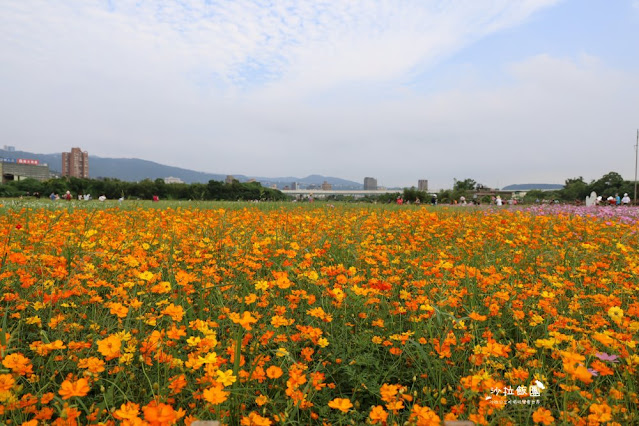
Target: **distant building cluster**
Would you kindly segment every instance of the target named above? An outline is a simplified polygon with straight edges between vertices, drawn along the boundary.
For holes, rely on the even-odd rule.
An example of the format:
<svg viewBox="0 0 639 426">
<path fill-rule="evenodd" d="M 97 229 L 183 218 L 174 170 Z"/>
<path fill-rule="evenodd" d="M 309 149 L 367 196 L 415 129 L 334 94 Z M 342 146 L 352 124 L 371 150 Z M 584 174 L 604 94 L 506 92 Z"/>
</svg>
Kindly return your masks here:
<svg viewBox="0 0 639 426">
<path fill-rule="evenodd" d="M 72 148 L 70 152 L 62 152 L 62 176 L 65 176 L 89 179 L 89 164 L 88 153 L 87 151 L 83 151 L 79 148 Z"/>
<path fill-rule="evenodd" d="M 376 179 L 372 177 L 365 177 L 364 180 L 364 190 L 377 190 L 378 188 Z"/>
<path fill-rule="evenodd" d="M 31 178 L 43 181 L 54 177 L 58 177 L 56 172 L 51 172 L 47 164 L 41 164 L 37 159 L 15 158 L 8 158 L 12 155 L 5 152 L 16 152 L 16 147 L 4 145 L 3 149 L 5 158 L 0 157 L 0 175 L 2 184 L 9 181 Z M 78 147 L 73 147 L 71 151 L 62 153 L 62 177 L 89 178 L 89 157 L 87 152 Z M 301 184 L 297 182 L 292 182 L 281 189 L 285 190 L 311 190 L 334 191 L 333 185 L 325 179 L 322 184 Z M 386 191 L 384 187 L 378 186 L 377 179 L 373 177 L 364 177 L 363 191 Z M 163 179 L 166 184 L 184 184 L 185 182 L 179 177 L 168 176 Z M 419 179 L 417 187 L 419 191 L 428 192 L 428 179 Z M 225 184 L 233 184 L 236 180 L 233 175 L 226 175 Z M 354 189 L 338 183 L 335 190 L 340 191 Z M 278 189 L 278 183 L 265 182 L 271 189 Z M 255 178 L 248 181 L 255 182 Z"/>
<path fill-rule="evenodd" d="M 185 182 L 181 179 L 177 177 L 174 177 L 170 176 L 163 179 L 166 184 L 181 184 Z"/>
<path fill-rule="evenodd" d="M 372 177 L 364 177 L 364 190 L 371 191 L 385 189 L 382 187 L 378 186 L 377 179 Z M 418 180 L 418 184 L 417 188 L 419 191 L 428 192 L 428 180 L 424 179 Z"/>
</svg>

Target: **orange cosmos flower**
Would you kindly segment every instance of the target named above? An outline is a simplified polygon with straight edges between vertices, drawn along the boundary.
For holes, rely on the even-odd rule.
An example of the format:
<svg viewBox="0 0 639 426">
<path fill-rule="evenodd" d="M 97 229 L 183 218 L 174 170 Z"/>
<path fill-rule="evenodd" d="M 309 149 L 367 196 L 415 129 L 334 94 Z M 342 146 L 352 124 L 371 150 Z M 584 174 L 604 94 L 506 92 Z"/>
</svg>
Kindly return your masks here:
<svg viewBox="0 0 639 426">
<path fill-rule="evenodd" d="M 83 378 L 73 382 L 69 380 L 65 380 L 62 384 L 58 392 L 62 397 L 63 400 L 66 400 L 70 398 L 75 396 L 82 397 L 87 395 L 90 389 L 87 379 Z"/>
<path fill-rule="evenodd" d="M 78 367 L 86 369 L 93 373 L 99 373 L 105 371 L 105 363 L 101 359 L 94 357 L 82 359 L 78 360 Z"/>
<path fill-rule="evenodd" d="M 166 307 L 161 313 L 164 315 L 169 316 L 175 321 L 177 322 L 181 321 L 184 315 L 184 310 L 181 306 L 177 306 L 172 303 Z"/>
<path fill-rule="evenodd" d="M 612 412 L 611 407 L 604 403 L 602 404 L 592 404 L 589 408 L 590 413 L 587 418 L 592 421 L 593 424 L 604 423 L 612 420 Z"/>
<path fill-rule="evenodd" d="M 252 316 L 250 312 L 244 311 L 241 316 L 236 313 L 229 314 L 229 317 L 234 323 L 239 324 L 246 330 L 252 330 L 251 324 L 255 323 L 259 320 Z"/>
<path fill-rule="evenodd" d="M 255 400 L 256 404 L 261 407 L 267 403 L 269 399 L 264 395 L 259 395 Z"/>
<path fill-rule="evenodd" d="M 284 316 L 276 315 L 271 318 L 271 324 L 276 328 L 284 326 L 288 326 L 294 322 L 294 320 L 285 318 Z"/>
<path fill-rule="evenodd" d="M 552 425 L 555 420 L 555 418 L 551 415 L 551 411 L 546 409 L 542 407 L 539 407 L 533 414 L 533 421 L 536 423 L 541 423 L 544 425 Z"/>
<path fill-rule="evenodd" d="M 98 348 L 98 352 L 109 360 L 120 356 L 121 343 L 121 339 L 116 335 L 111 335 L 104 339 L 97 341 Z"/>
<path fill-rule="evenodd" d="M 372 408 L 369 417 L 371 421 L 372 424 L 385 423 L 387 419 L 388 415 L 388 413 L 382 406 L 378 405 L 377 405 L 373 407 Z"/>
<path fill-rule="evenodd" d="M 243 416 L 241 422 L 241 426 L 270 426 L 273 424 L 271 420 L 265 417 L 261 416 L 255 412 L 251 412 L 248 416 Z"/>
<path fill-rule="evenodd" d="M 113 416 L 118 420 L 122 420 L 129 419 L 127 420 L 137 419 L 139 415 L 140 411 L 140 406 L 132 402 L 127 402 L 126 404 L 122 404 L 120 408 L 113 413 Z"/>
<path fill-rule="evenodd" d="M 4 392 L 8 391 L 12 388 L 15 383 L 15 381 L 11 374 L 1 374 L 0 377 L 0 392 Z"/>
<path fill-rule="evenodd" d="M 180 374 L 169 379 L 170 383 L 168 386 L 171 390 L 171 394 L 177 394 L 181 392 L 183 388 L 187 385 L 187 382 L 184 374 Z"/>
<path fill-rule="evenodd" d="M 179 413 L 174 410 L 172 406 L 162 403 L 157 403 L 156 401 L 152 401 L 147 406 L 143 407 L 144 417 L 147 422 L 152 426 L 166 426 L 174 424 L 179 417 Z"/>
<path fill-rule="evenodd" d="M 224 387 L 220 384 L 216 384 L 212 387 L 204 390 L 202 395 L 205 400 L 213 405 L 217 405 L 222 403 L 226 401 L 230 392 L 223 391 Z"/>
<path fill-rule="evenodd" d="M 12 370 L 15 374 L 22 375 L 33 374 L 33 368 L 30 360 L 20 353 L 14 353 L 6 356 L 2 361 L 2 365 Z"/>
<path fill-rule="evenodd" d="M 267 368 L 266 373 L 267 377 L 271 379 L 276 379 L 282 376 L 283 372 L 281 368 L 277 366 L 271 366 Z"/>
<path fill-rule="evenodd" d="M 151 292 L 158 294 L 162 294 L 167 293 L 171 290 L 171 286 L 170 282 L 164 281 L 163 281 L 151 287 Z"/>
<path fill-rule="evenodd" d="M 387 409 L 396 413 L 398 411 L 404 408 L 404 402 L 400 400 L 395 400 L 397 401 L 392 401 L 387 403 L 386 406 Z"/>
<path fill-rule="evenodd" d="M 475 312 L 471 312 L 469 315 L 470 318 L 481 322 L 487 320 L 487 316 L 479 314 Z"/>
<path fill-rule="evenodd" d="M 394 400 L 399 390 L 399 386 L 395 385 L 383 384 L 380 389 L 380 392 L 382 400 L 386 402 L 390 402 Z"/>
<path fill-rule="evenodd" d="M 586 384 L 590 384 L 592 381 L 592 374 L 587 368 L 582 365 L 576 367 L 572 365 L 564 364 L 563 366 L 565 371 L 572 376 Z"/>
<path fill-rule="evenodd" d="M 128 308 L 119 303 L 110 303 L 108 307 L 110 308 L 110 313 L 117 316 L 119 318 L 124 318 L 127 316 L 128 312 Z"/>
<path fill-rule="evenodd" d="M 417 420 L 416 424 L 420 426 L 423 425 L 437 425 L 441 424 L 441 420 L 439 416 L 433 410 L 428 407 L 423 407 L 418 404 L 414 404 L 411 413 L 411 419 L 415 419 Z"/>
<path fill-rule="evenodd" d="M 336 398 L 332 400 L 328 403 L 329 407 L 340 411 L 343 413 L 347 413 L 353 406 L 353 405 L 349 399 L 343 398 Z"/>
<path fill-rule="evenodd" d="M 295 389 L 307 382 L 306 376 L 300 368 L 292 367 L 289 371 L 289 378 L 287 381 L 287 387 Z"/>
</svg>

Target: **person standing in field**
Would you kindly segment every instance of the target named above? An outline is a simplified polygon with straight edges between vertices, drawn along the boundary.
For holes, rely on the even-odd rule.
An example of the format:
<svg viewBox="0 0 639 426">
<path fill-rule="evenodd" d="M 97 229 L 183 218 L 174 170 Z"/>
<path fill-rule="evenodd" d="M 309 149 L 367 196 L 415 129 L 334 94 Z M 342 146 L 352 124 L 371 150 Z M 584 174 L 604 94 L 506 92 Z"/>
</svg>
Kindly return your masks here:
<svg viewBox="0 0 639 426">
<path fill-rule="evenodd" d="M 65 193 L 64 197 L 67 201 L 71 201 L 72 197 L 70 191 L 66 191 L 66 193 Z"/>
<path fill-rule="evenodd" d="M 631 200 L 630 199 L 628 195 L 628 193 L 624 193 L 624 197 L 621 200 L 622 205 L 627 206 L 629 205 Z"/>
</svg>

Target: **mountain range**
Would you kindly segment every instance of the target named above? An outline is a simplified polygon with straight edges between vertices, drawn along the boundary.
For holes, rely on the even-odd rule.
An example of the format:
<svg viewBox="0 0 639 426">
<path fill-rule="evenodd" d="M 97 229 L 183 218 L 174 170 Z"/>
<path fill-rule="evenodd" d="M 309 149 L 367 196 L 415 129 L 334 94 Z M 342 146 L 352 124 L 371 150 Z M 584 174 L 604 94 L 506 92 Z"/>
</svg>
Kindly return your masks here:
<svg viewBox="0 0 639 426">
<path fill-rule="evenodd" d="M 125 181 L 140 181 L 146 179 L 154 180 L 158 178 L 175 177 L 179 178 L 186 183 L 205 183 L 211 180 L 224 181 L 228 175 L 203 172 L 165 165 L 146 160 L 134 158 L 108 158 L 89 155 L 89 175 L 93 178 L 115 178 Z M 268 177 L 248 176 L 239 174 L 232 176 L 241 182 L 245 182 L 253 179 L 265 186 L 277 185 L 280 189 L 294 182 L 307 186 L 312 185 L 319 186 L 325 181 L 332 185 L 333 189 L 360 189 L 364 186 L 360 183 L 335 177 L 329 177 L 316 174 L 301 178 L 289 176 L 285 177 Z M 0 157 L 34 159 L 49 165 L 50 171 L 61 173 L 62 153 L 48 154 L 41 154 L 22 151 L 7 151 L 0 148 Z"/>
<path fill-rule="evenodd" d="M 89 173 L 92 178 L 115 178 L 125 181 L 140 181 L 146 179 L 154 180 L 158 178 L 175 177 L 179 178 L 186 183 L 205 183 L 211 180 L 224 181 L 228 175 L 203 172 L 165 165 L 146 160 L 134 158 L 108 158 L 89 155 Z M 232 176 L 241 182 L 255 180 L 268 187 L 275 185 L 280 189 L 295 182 L 305 187 L 313 185 L 318 188 L 325 181 L 332 185 L 332 189 L 362 189 L 363 185 L 357 182 L 344 179 L 313 174 L 303 178 L 290 176 L 282 177 L 268 177 L 250 176 L 238 174 Z M 0 148 L 0 157 L 34 159 L 49 165 L 50 170 L 55 173 L 61 174 L 62 153 L 46 154 L 33 153 L 24 151 L 8 151 Z M 547 190 L 557 190 L 563 188 L 563 185 L 553 184 L 518 184 L 504 187 L 503 190 L 530 190 L 534 189 Z"/>
</svg>

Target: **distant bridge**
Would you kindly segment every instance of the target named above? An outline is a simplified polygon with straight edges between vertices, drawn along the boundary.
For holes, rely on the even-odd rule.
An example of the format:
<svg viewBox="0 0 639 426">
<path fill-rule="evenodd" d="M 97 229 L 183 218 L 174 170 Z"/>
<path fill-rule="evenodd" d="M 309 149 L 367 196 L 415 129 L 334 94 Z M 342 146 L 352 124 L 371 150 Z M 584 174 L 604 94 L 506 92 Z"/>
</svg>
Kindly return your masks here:
<svg viewBox="0 0 639 426">
<path fill-rule="evenodd" d="M 292 190 L 280 190 L 282 193 L 298 197 L 312 196 L 318 198 L 324 198 L 328 196 L 335 195 L 351 196 L 356 197 L 373 196 L 387 194 L 402 193 L 403 189 L 386 190 L 388 189 L 380 190 L 332 190 L 310 189 L 304 189 Z"/>
</svg>

